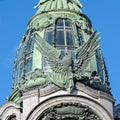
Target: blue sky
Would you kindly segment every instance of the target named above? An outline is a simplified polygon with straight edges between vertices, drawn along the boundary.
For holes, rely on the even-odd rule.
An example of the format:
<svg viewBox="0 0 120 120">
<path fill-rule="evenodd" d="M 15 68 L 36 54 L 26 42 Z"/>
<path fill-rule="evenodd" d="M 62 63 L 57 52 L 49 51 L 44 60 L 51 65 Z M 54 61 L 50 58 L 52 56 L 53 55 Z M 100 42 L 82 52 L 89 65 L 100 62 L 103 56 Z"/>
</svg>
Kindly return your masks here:
<svg viewBox="0 0 120 120">
<path fill-rule="evenodd" d="M 36 11 L 36 10 L 32 8 L 37 4 L 39 0 L 0 0 L 0 105 L 1 105 L 5 102 L 5 98 L 10 95 L 12 83 L 12 78 L 13 62 L 15 57 L 16 51 L 18 47 L 22 37 L 26 31 L 27 25 L 28 20 L 33 16 Z M 102 34 L 100 34 L 101 39 L 102 38 L 100 43 L 107 67 L 109 75 L 109 80 L 111 84 L 111 91 L 115 99 L 117 104 L 120 103 L 120 77 L 119 79 L 120 71 L 120 37 L 119 39 L 120 31 L 120 0 L 81 0 L 82 5 L 83 3 L 83 7 L 82 11 L 89 17 L 92 22 L 94 30 L 95 29 Z"/>
</svg>

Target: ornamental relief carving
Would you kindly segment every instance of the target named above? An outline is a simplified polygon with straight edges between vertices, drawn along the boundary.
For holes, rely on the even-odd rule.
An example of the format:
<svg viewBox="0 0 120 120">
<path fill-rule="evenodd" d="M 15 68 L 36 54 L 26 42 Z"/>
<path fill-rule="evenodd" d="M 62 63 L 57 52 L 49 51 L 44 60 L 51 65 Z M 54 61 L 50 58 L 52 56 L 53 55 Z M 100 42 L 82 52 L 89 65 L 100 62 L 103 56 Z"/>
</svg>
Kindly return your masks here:
<svg viewBox="0 0 120 120">
<path fill-rule="evenodd" d="M 56 105 L 49 108 L 44 111 L 44 113 L 43 113 L 39 116 L 38 120 L 101 120 L 101 119 L 92 109 L 87 106 L 83 105 L 79 103 L 63 103 Z"/>
</svg>

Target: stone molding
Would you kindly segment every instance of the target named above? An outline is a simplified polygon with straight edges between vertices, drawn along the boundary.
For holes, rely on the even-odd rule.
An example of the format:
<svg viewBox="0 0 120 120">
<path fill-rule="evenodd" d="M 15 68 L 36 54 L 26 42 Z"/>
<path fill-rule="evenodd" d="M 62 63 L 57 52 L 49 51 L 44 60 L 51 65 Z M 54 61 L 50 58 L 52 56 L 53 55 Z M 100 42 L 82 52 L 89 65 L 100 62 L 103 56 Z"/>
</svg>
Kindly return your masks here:
<svg viewBox="0 0 120 120">
<path fill-rule="evenodd" d="M 113 99 L 112 95 L 105 93 L 105 92 L 93 89 L 79 82 L 77 82 L 75 88 L 76 89 L 79 91 L 80 91 L 96 99 L 99 99 L 101 97 L 110 101 L 110 102 L 114 102 L 114 97 Z M 39 90 L 40 94 L 39 92 L 40 97 L 43 97 L 49 95 L 58 91 L 62 89 L 61 88 L 53 84 L 50 85 L 44 88 L 40 88 Z M 26 95 L 27 95 L 27 91 L 23 94 Z M 29 90 L 28 92 L 30 92 Z M 30 94 L 31 96 L 31 93 Z"/>
<path fill-rule="evenodd" d="M 98 114 L 102 120 L 113 120 L 113 118 L 110 114 L 106 109 L 107 108 L 105 108 L 97 102 L 89 98 L 81 96 L 73 95 L 60 95 L 62 96 L 57 96 L 50 98 L 39 104 L 30 112 L 26 119 L 27 120 L 34 120 L 38 119 L 39 116 L 47 109 L 52 106 L 62 103 L 66 103 L 70 102 L 81 103 L 83 105 L 89 106 L 92 110 L 96 112 L 97 116 Z"/>
<path fill-rule="evenodd" d="M 76 89 L 83 92 L 92 97 L 97 99 L 101 97 L 110 101 L 110 102 L 114 102 L 114 99 L 111 94 L 106 94 L 108 93 L 98 90 L 92 89 L 92 88 L 87 86 L 83 84 L 78 82 L 77 84 L 76 82 Z"/>
<path fill-rule="evenodd" d="M 20 105 L 13 102 L 7 102 L 2 106 L 0 108 L 0 119 L 5 120 L 6 120 L 6 118 L 10 117 L 12 115 L 16 115 L 17 120 L 20 120 L 20 113 L 21 109 Z"/>
</svg>

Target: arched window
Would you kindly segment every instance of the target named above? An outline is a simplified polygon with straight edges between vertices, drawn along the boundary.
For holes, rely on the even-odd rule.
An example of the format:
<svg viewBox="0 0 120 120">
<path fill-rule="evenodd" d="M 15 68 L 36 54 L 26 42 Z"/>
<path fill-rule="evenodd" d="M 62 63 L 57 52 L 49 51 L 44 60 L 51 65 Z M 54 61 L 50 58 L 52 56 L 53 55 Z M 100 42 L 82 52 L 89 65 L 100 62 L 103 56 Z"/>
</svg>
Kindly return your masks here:
<svg viewBox="0 0 120 120">
<path fill-rule="evenodd" d="M 28 52 L 28 54 L 32 52 L 33 52 L 34 44 L 34 38 L 35 40 L 34 31 L 36 30 L 32 29 L 34 30 L 31 30 L 28 36 L 28 41 L 27 39 L 25 45 L 26 43 L 25 47 L 26 45 L 25 51 L 27 55 Z"/>
<path fill-rule="evenodd" d="M 14 64 L 13 77 L 13 87 L 14 89 L 19 82 L 23 76 L 24 75 L 28 75 L 28 73 L 30 73 L 32 71 L 33 57 L 34 41 L 35 36 L 34 35 L 34 30 L 35 32 L 34 28 L 33 30 L 27 32 L 21 43 L 19 48 L 18 49 L 15 60 Z"/>
<path fill-rule="evenodd" d="M 33 58 L 32 54 L 33 54 L 34 45 L 35 35 L 34 33 L 35 31 L 33 28 L 29 33 L 26 39 L 25 45 L 26 43 L 25 48 L 25 52 L 26 56 L 25 61 L 25 72 L 26 74 L 32 71 Z"/>
<path fill-rule="evenodd" d="M 45 39 L 48 43 L 56 48 L 61 51 L 61 56 L 63 57 L 67 52 L 71 52 L 72 51 L 79 45 L 80 45 L 79 43 L 80 41 L 75 38 L 75 34 L 74 30 L 73 28 L 77 26 L 73 26 L 71 22 L 67 19 L 57 19 L 54 24 L 50 26 L 47 28 L 46 29 L 45 35 Z M 44 61 L 43 63 L 43 67 L 44 71 L 50 70 L 50 69 L 49 65 L 48 65 L 46 60 L 42 60 Z M 76 35 L 76 37 L 77 36 L 79 35 Z M 75 32 L 77 33 L 77 31 Z M 79 34 L 80 36 L 80 33 Z"/>
<path fill-rule="evenodd" d="M 55 23 L 54 25 L 49 26 L 46 30 L 45 34 L 45 38 L 47 42 L 55 47 L 60 50 L 64 50 L 66 52 L 69 50 L 73 50 L 71 49 L 75 48 L 75 44 L 74 33 L 72 25 L 73 24 L 69 23 L 71 22 L 65 19 L 58 19 Z"/>
<path fill-rule="evenodd" d="M 56 25 L 55 28 L 56 26 L 55 41 L 55 47 L 57 47 L 57 48 L 66 52 L 69 50 L 72 50 L 75 46 L 74 34 L 73 29 L 71 24 L 68 20 L 60 19 L 56 21 Z"/>
<path fill-rule="evenodd" d="M 32 65 L 33 61 L 32 63 L 33 59 L 32 56 L 30 56 L 26 58 L 25 69 L 25 73 L 30 73 L 28 72 L 32 71 Z"/>
</svg>

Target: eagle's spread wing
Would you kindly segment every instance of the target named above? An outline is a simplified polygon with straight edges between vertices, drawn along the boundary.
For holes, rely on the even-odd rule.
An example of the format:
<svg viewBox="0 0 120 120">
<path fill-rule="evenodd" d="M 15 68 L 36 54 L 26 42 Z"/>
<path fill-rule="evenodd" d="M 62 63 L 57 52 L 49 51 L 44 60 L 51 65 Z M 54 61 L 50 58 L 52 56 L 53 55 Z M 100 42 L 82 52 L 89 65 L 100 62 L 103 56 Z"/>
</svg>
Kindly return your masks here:
<svg viewBox="0 0 120 120">
<path fill-rule="evenodd" d="M 98 44 L 100 40 L 100 38 L 98 38 L 99 34 L 99 33 L 94 32 L 90 37 L 88 41 L 83 44 L 82 46 L 77 49 L 76 56 L 76 60 L 74 64 L 74 68 L 73 68 L 76 73 L 83 73 L 88 65 L 88 64 L 90 61 L 92 57 L 95 53 L 96 49 L 98 48 Z"/>
<path fill-rule="evenodd" d="M 52 59 L 57 60 L 58 60 L 60 55 L 60 51 L 59 51 L 55 48 L 53 47 L 44 40 L 39 33 L 40 32 L 36 32 L 35 35 L 35 40 L 37 45 L 37 49 L 40 51 L 43 56 L 52 60 Z"/>
<path fill-rule="evenodd" d="M 65 73 L 69 71 L 70 63 L 71 65 L 70 61 L 71 57 L 69 54 L 65 56 L 62 60 L 60 58 L 61 52 L 57 50 L 57 49 L 53 47 L 49 44 L 43 39 L 42 38 L 39 33 L 40 32 L 36 32 L 35 37 L 37 39 L 35 39 L 37 46 L 37 48 L 40 52 L 46 59 L 48 63 L 53 71 L 58 73 L 62 73 L 66 72 Z"/>
</svg>

